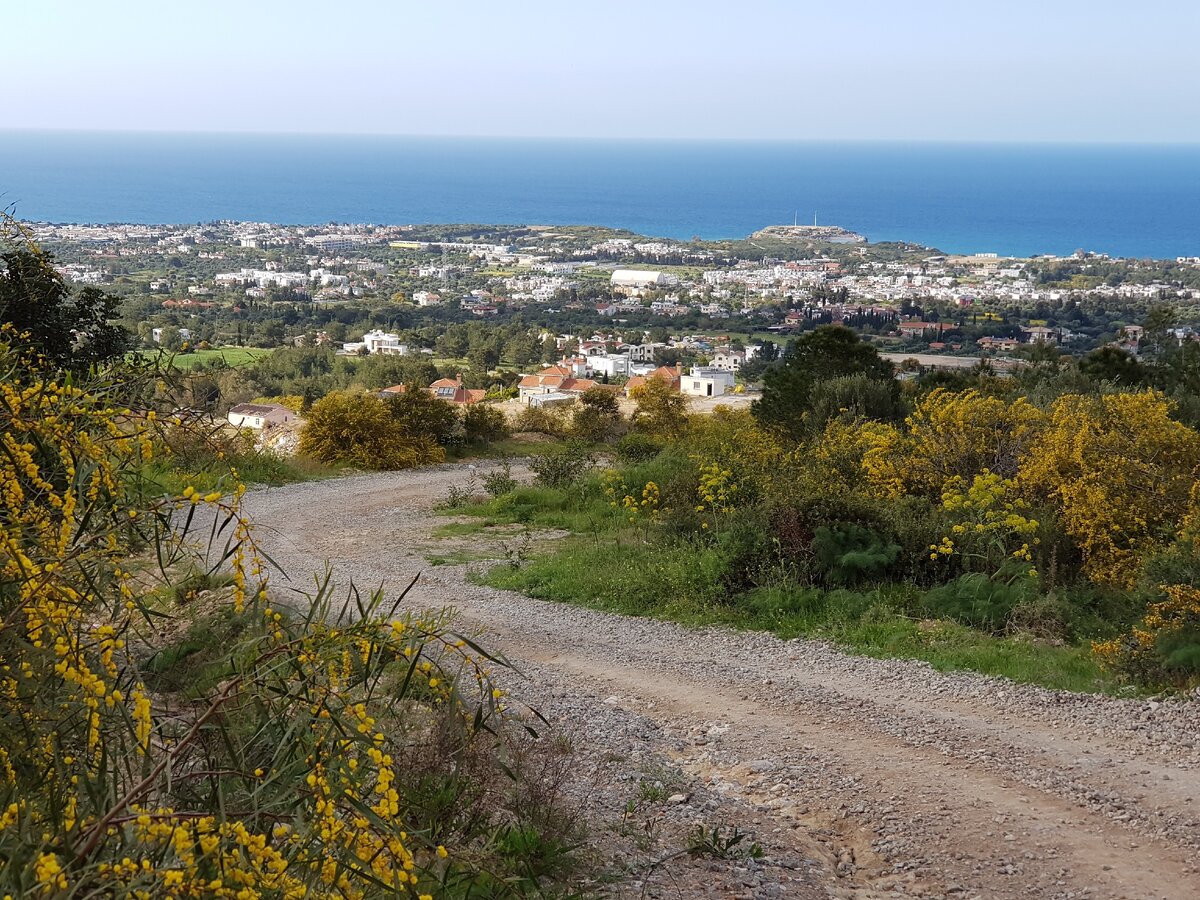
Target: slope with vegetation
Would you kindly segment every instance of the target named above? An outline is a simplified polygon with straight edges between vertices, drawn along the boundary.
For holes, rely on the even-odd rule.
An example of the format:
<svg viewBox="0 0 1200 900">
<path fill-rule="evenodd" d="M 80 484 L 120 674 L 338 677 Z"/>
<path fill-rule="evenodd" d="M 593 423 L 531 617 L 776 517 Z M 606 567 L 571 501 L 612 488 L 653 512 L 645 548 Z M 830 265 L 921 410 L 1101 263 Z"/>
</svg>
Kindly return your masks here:
<svg viewBox="0 0 1200 900">
<path fill-rule="evenodd" d="M 0 282 L 0 767 L 0 894 L 16 897 L 260 897 L 528 896 L 566 879 L 570 828 L 525 773 L 538 745 L 508 712 L 490 673 L 503 663 L 465 636 L 441 612 L 399 613 L 400 597 L 352 592 L 342 599 L 323 586 L 299 610 L 285 606 L 240 505 L 245 485 L 224 446 L 189 417 L 171 373 L 121 358 L 125 341 L 110 327 L 107 300 L 88 294 L 74 299 L 37 249 L 22 247 L 5 256 Z M 29 327 L 29 308 L 54 313 L 73 341 Z"/>
<path fill-rule="evenodd" d="M 610 450 L 616 461 L 604 471 L 591 470 L 594 453 L 562 457 L 553 477 L 456 510 L 495 521 L 516 521 L 569 529 L 577 535 L 522 566 L 495 568 L 489 583 L 549 598 L 644 614 L 828 637 L 871 654 L 922 657 L 943 668 L 968 668 L 1071 689 L 1186 688 L 1200 681 L 1200 509 L 1200 433 L 1177 418 L 1180 408 L 1158 390 L 1092 379 L 1076 369 L 1034 369 L 1010 380 L 977 374 L 898 383 L 876 353 L 844 328 L 830 327 L 805 335 L 765 377 L 763 396 L 752 412 L 723 410 L 712 416 L 655 417 L 645 408 Z"/>
</svg>

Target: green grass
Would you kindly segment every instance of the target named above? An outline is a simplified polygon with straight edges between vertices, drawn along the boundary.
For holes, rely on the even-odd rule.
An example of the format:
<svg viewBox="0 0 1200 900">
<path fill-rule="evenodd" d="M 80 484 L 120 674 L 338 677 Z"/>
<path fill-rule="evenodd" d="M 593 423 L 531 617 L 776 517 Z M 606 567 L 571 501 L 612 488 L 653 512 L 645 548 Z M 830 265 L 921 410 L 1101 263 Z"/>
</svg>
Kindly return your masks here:
<svg viewBox="0 0 1200 900">
<path fill-rule="evenodd" d="M 696 545 L 664 546 L 625 541 L 619 545 L 574 539 L 516 569 L 506 565 L 493 568 L 480 579 L 493 587 L 522 592 L 530 596 L 631 615 L 662 618 L 693 626 L 724 625 L 740 629 L 769 631 L 785 639 L 804 637 L 829 640 L 848 651 L 878 658 L 906 658 L 926 661 L 940 671 L 973 671 L 1052 688 L 1088 692 L 1114 692 L 1119 685 L 1099 667 L 1087 646 L 1058 645 L 1024 636 L 994 636 L 951 621 L 921 619 L 899 609 L 886 588 L 866 593 L 794 587 L 761 590 L 730 599 L 720 582 L 726 563 L 717 549 Z"/>
<path fill-rule="evenodd" d="M 172 368 L 183 371 L 190 370 L 213 361 L 223 361 L 228 367 L 238 367 L 250 364 L 271 354 L 273 349 L 230 346 L 177 354 L 169 357 Z M 145 351 L 145 356 L 156 356 L 158 351 Z"/>
<path fill-rule="evenodd" d="M 494 525 L 519 524 L 541 529 L 565 530 L 578 534 L 600 535 L 614 533 L 623 523 L 621 516 L 591 490 L 579 487 L 566 491 L 533 485 L 520 487 L 511 493 L 476 504 L 470 504 L 445 510 L 445 514 L 474 517 L 483 520 L 480 528 Z M 465 530 L 460 534 L 472 533 Z"/>
<path fill-rule="evenodd" d="M 541 455 L 565 450 L 570 442 L 564 438 L 548 438 L 543 441 L 530 441 L 507 437 L 482 445 L 451 446 L 446 448 L 447 460 L 521 458 Z"/>
<path fill-rule="evenodd" d="M 882 658 L 894 657 L 924 660 L 940 671 L 973 671 L 1052 688 L 1091 692 L 1116 692 L 1119 683 L 1099 667 L 1083 635 L 1074 644 L 1040 639 L 1026 634 L 994 635 L 951 620 L 930 617 L 922 589 L 910 584 L 894 583 L 854 591 L 801 586 L 780 575 L 770 576 L 778 586 L 747 589 L 730 582 L 738 543 L 707 537 L 668 536 L 658 527 L 631 526 L 603 500 L 592 480 L 566 491 L 530 486 L 493 500 L 452 510 L 479 520 L 445 526 L 446 535 L 465 536 L 499 524 L 517 522 L 536 528 L 566 529 L 574 536 L 539 546 L 540 552 L 521 567 L 497 566 L 476 577 L 489 585 L 539 598 L 631 615 L 663 618 L 695 626 L 718 624 L 741 629 L 769 631 L 783 638 L 805 637 L 829 640 L 851 652 Z"/>
<path fill-rule="evenodd" d="M 475 535 L 483 532 L 489 527 L 489 523 L 485 521 L 473 521 L 469 522 L 454 522 L 436 527 L 432 533 L 432 537 L 439 539 L 461 537 Z"/>
<path fill-rule="evenodd" d="M 241 481 L 249 485 L 276 486 L 333 477 L 341 473 L 341 469 L 301 456 L 283 457 L 260 453 L 246 453 L 224 460 L 213 460 L 208 464 L 185 469 L 171 465 L 167 459 L 146 464 L 141 470 L 142 488 L 152 494 L 179 494 L 190 485 L 202 493 L 228 487 L 230 466 L 236 468 Z"/>
<path fill-rule="evenodd" d="M 465 549 L 458 549 L 443 553 L 434 553 L 425 557 L 431 566 L 461 565 L 476 562 L 496 560 L 499 554 Z"/>
</svg>

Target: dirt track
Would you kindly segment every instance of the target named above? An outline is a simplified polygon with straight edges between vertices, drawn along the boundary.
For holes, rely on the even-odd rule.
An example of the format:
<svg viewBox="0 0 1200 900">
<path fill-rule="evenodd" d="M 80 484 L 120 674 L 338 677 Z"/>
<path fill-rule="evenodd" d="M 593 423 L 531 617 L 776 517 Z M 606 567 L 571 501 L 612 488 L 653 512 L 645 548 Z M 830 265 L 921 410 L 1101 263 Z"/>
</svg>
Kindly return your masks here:
<svg viewBox="0 0 1200 900">
<path fill-rule="evenodd" d="M 629 876 L 608 892 L 629 896 L 972 897 L 1195 898 L 1200 892 L 1200 704 L 1095 698 L 1023 687 L 979 676 L 938 674 L 922 664 L 850 657 L 820 643 L 714 629 L 695 631 L 664 623 L 552 604 L 469 584 L 466 565 L 430 566 L 425 559 L 458 548 L 500 556 L 511 535 L 438 542 L 429 533 L 446 519 L 431 512 L 432 502 L 472 476 L 467 466 L 357 477 L 250 492 L 246 506 L 267 549 L 303 590 L 328 560 L 338 582 L 401 587 L 421 572 L 409 602 L 416 607 L 453 605 L 464 621 L 481 626 L 523 673 L 510 686 L 577 738 L 580 777 L 596 781 L 585 793 L 597 834 Z M 766 852 L 763 861 L 661 859 L 695 824 L 719 822 L 752 832 Z M 626 806 L 647 778 L 672 799 L 638 805 L 632 824 Z"/>
</svg>

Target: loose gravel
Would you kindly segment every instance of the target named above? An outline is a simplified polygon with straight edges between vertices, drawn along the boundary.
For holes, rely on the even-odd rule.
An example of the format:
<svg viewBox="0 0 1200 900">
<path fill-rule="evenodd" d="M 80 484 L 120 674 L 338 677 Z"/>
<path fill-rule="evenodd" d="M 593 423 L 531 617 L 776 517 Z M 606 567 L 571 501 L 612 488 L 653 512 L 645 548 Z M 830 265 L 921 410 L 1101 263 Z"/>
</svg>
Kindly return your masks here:
<svg viewBox="0 0 1200 900">
<path fill-rule="evenodd" d="M 506 686 L 571 738 L 578 758 L 575 796 L 591 824 L 591 852 L 615 882 L 596 885 L 595 893 L 616 896 L 706 897 L 1189 898 L 1200 896 L 1200 705 L 1187 699 L 1121 699 L 1047 690 L 969 673 L 939 673 L 925 663 L 852 656 L 826 643 L 718 628 L 699 629 L 550 603 L 474 584 L 468 574 L 482 564 L 430 566 L 427 559 L 457 549 L 502 559 L 510 532 L 438 541 L 430 533 L 446 520 L 431 511 L 435 501 L 480 475 L 474 466 L 456 465 L 399 473 L 365 475 L 249 492 L 245 505 L 268 551 L 302 590 L 329 563 L 338 584 L 402 586 L 421 575 L 405 603 L 416 608 L 453 606 L 464 628 L 478 629 L 515 664 Z M 701 826 L 748 834 L 725 859 L 686 854 Z M 761 860 L 740 852 L 756 841 L 763 847 Z"/>
</svg>

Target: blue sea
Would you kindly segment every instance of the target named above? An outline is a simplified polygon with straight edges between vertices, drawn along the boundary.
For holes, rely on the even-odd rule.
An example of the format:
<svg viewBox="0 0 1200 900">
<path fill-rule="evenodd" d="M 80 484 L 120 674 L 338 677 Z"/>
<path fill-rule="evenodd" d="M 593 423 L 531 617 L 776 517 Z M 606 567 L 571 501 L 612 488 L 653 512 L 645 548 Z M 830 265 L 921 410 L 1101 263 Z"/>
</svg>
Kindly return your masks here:
<svg viewBox="0 0 1200 900">
<path fill-rule="evenodd" d="M 391 224 L 440 222 L 590 224 L 627 228 L 643 234 L 684 239 L 743 237 L 765 225 L 816 221 L 856 230 L 874 241 L 907 240 L 953 252 L 1069 253 L 1079 248 L 1121 256 L 1169 258 L 1200 254 L 1200 145 L 1067 145 L 581 140 L 285 135 L 0 131 L 0 205 L 13 205 L 21 218 L 46 221 L 175 223 L 230 219 L 296 223 L 358 222 Z"/>
</svg>

